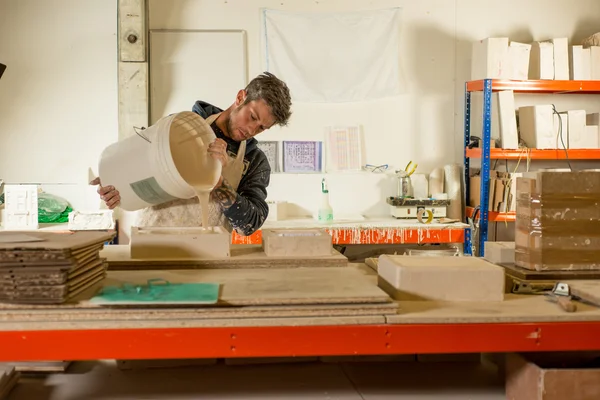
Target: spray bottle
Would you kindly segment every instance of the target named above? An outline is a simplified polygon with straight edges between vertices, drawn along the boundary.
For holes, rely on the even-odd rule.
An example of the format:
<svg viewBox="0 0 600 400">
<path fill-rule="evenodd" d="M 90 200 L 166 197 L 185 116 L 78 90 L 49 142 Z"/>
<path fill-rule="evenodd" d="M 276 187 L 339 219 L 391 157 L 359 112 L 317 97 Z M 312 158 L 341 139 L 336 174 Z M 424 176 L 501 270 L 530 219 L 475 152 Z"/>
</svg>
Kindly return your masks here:
<svg viewBox="0 0 600 400">
<path fill-rule="evenodd" d="M 321 198 L 321 204 L 318 213 L 318 221 L 322 223 L 331 222 L 333 219 L 333 211 L 331 206 L 329 202 L 329 192 L 327 188 L 327 184 L 325 178 L 322 179 L 321 188 L 322 193 Z"/>
</svg>

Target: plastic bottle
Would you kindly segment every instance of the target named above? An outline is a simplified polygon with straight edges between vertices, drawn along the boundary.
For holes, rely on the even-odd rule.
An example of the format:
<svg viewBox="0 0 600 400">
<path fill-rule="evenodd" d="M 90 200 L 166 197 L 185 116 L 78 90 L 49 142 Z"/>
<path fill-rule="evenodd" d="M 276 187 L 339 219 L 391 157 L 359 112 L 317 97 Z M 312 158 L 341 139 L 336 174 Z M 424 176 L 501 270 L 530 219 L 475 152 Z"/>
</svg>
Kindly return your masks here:
<svg viewBox="0 0 600 400">
<path fill-rule="evenodd" d="M 333 211 L 331 206 L 329 202 L 329 192 L 327 188 L 326 180 L 323 177 L 321 185 L 321 193 L 322 191 L 321 200 L 321 204 L 318 213 L 318 222 L 324 223 L 333 221 Z"/>
</svg>

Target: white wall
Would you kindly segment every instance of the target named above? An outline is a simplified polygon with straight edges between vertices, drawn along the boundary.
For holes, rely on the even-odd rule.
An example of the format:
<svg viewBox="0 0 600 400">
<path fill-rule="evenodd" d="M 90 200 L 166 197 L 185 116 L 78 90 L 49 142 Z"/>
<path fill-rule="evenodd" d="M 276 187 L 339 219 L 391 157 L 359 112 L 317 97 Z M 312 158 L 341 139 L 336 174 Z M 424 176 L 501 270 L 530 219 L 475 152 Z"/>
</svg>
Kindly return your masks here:
<svg viewBox="0 0 600 400">
<path fill-rule="evenodd" d="M 492 36 L 507 35 L 513 40 L 527 42 L 562 36 L 578 41 L 595 31 L 597 27 L 589 16 L 600 15 L 600 1 L 594 0 L 509 0 L 501 2 L 489 0 L 376 0 L 368 1 L 328 0 L 315 1 L 247 0 L 212 1 L 208 0 L 178 0 L 172 1 L 150 0 L 150 29 L 245 29 L 248 33 L 249 78 L 263 71 L 260 14 L 261 8 L 315 12 L 348 11 L 397 7 L 402 7 L 401 62 L 405 93 L 397 98 L 354 104 L 295 104 L 289 127 L 282 129 L 274 128 L 258 137 L 265 140 L 322 139 L 323 126 L 339 124 L 358 124 L 362 126 L 366 144 L 366 162 L 372 164 L 387 164 L 403 168 L 410 159 L 420 164 L 418 172 L 428 173 L 435 167 L 454 162 L 462 163 L 463 145 L 463 113 L 464 83 L 470 76 L 470 41 Z M 383 198 L 396 193 L 395 178 L 365 173 L 328 175 L 332 205 L 337 214 L 387 215 L 388 210 Z M 273 174 L 269 191 L 269 199 L 294 201 L 309 214 L 318 208 L 321 175 Z M 569 99 L 552 99 L 558 106 L 587 108 L 591 111 L 600 109 L 600 97 L 581 96 L 574 102 Z M 518 104 L 549 101 L 548 96 L 536 97 L 526 96 L 517 98 Z M 199 93 L 198 99 L 210 101 Z"/>
<path fill-rule="evenodd" d="M 8 182 L 70 183 L 75 185 L 46 185 L 47 191 L 64 196 L 78 208 L 98 207 L 99 200 L 90 204 L 87 194 L 88 167 L 96 167 L 99 155 L 105 146 L 117 139 L 117 74 L 116 1 L 96 0 L 1 0 L 0 5 L 0 61 L 8 66 L 0 82 L 0 178 Z"/>
<path fill-rule="evenodd" d="M 600 0 L 506 0 L 501 2 L 489 0 L 314 0 L 172 0 L 150 0 L 150 29 L 245 29 L 248 34 L 249 77 L 253 77 L 264 69 L 261 59 L 260 9 L 265 7 L 290 11 L 344 11 L 402 7 L 401 62 L 405 93 L 397 98 L 359 104 L 295 105 L 290 127 L 283 129 L 274 128 L 258 137 L 265 139 L 320 139 L 324 126 L 334 124 L 361 124 L 366 138 L 366 163 L 403 166 L 410 160 L 420 163 L 418 172 L 430 172 L 432 168 L 454 162 L 462 163 L 463 90 L 470 71 L 470 41 L 505 34 L 513 40 L 527 42 L 567 35 L 574 43 L 600 29 L 595 22 L 600 14 Z M 0 177 L 12 181 L 44 181 L 77 183 L 67 198 L 76 205 L 87 204 L 82 193 L 89 167 L 95 167 L 99 154 L 104 147 L 117 139 L 116 0 L 0 0 L 0 61 L 10 66 L 0 82 Z M 332 204 L 337 214 L 362 212 L 367 215 L 386 215 L 388 210 L 383 198 L 395 193 L 395 180 L 372 174 L 338 175 L 329 176 Z M 274 174 L 268 197 L 293 201 L 309 212 L 316 211 L 321 176 Z M 517 104 L 553 101 L 560 108 L 584 107 L 590 111 L 600 111 L 600 96 L 558 97 L 520 96 Z M 198 92 L 198 99 L 212 101 Z"/>
</svg>

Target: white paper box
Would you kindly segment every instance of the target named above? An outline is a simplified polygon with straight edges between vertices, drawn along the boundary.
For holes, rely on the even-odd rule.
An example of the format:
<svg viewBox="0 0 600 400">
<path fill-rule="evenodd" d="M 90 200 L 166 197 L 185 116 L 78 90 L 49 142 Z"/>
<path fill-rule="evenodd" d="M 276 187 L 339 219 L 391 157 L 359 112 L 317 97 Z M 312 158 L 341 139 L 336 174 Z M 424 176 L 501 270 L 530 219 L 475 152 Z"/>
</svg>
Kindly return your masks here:
<svg viewBox="0 0 600 400">
<path fill-rule="evenodd" d="M 516 112 L 514 95 L 514 91 L 499 91 L 497 95 L 499 115 L 500 125 L 500 133 L 501 147 L 505 149 L 518 149 L 518 143 L 519 145 L 516 117 Z"/>
<path fill-rule="evenodd" d="M 551 105 L 539 105 L 535 106 L 519 107 L 519 119 L 521 139 L 524 140 L 529 148 L 548 149 L 552 149 L 556 148 L 556 138 L 554 132 L 554 128 L 553 109 Z"/>
<path fill-rule="evenodd" d="M 583 47 L 579 45 L 576 45 L 571 47 L 570 64 L 570 76 L 572 80 L 590 80 L 591 76 L 590 72 L 591 70 L 590 49 L 583 49 Z"/>
<path fill-rule="evenodd" d="M 586 141 L 589 141 L 589 145 L 594 147 L 588 147 L 591 148 L 596 149 L 600 148 L 599 128 L 598 125 L 587 125 L 585 129 L 585 133 Z"/>
<path fill-rule="evenodd" d="M 586 134 L 586 114 L 585 110 L 570 110 L 566 113 L 568 114 L 568 149 L 580 149 L 593 148 L 589 146 L 593 144 L 590 140 L 587 140 Z"/>
<path fill-rule="evenodd" d="M 516 80 L 528 80 L 531 45 L 517 42 L 511 42 L 508 49 L 508 60 L 510 71 L 509 79 Z"/>
<path fill-rule="evenodd" d="M 591 61 L 590 65 L 591 73 L 591 80 L 600 80 L 600 47 L 598 46 L 594 46 L 590 47 L 590 57 Z"/>
<path fill-rule="evenodd" d="M 552 42 L 533 42 L 531 50 L 531 54 L 529 68 L 529 79 L 533 79 L 554 80 L 554 46 Z"/>
<path fill-rule="evenodd" d="M 554 47 L 553 51 L 554 53 L 554 79 L 559 80 L 569 80 L 570 75 L 569 72 L 569 65 L 568 42 L 568 38 L 556 38 L 552 40 Z"/>
<path fill-rule="evenodd" d="M 490 79 L 507 79 L 510 72 L 508 66 L 508 46 L 509 42 L 508 38 L 489 38 L 472 43 L 472 49 L 471 80 Z"/>
</svg>

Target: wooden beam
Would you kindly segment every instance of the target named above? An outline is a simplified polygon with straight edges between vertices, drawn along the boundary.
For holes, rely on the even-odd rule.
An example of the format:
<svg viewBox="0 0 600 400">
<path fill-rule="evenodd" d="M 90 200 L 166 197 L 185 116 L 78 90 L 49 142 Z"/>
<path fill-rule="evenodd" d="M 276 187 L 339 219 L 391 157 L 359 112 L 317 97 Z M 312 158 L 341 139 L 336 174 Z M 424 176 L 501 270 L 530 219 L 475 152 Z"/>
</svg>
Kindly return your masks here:
<svg viewBox="0 0 600 400">
<path fill-rule="evenodd" d="M 118 72 L 118 118 L 119 140 L 135 134 L 135 127 L 147 127 L 149 122 L 148 72 L 147 45 L 148 32 L 147 27 L 147 7 L 146 0 L 118 0 L 118 51 L 119 55 Z"/>
</svg>

